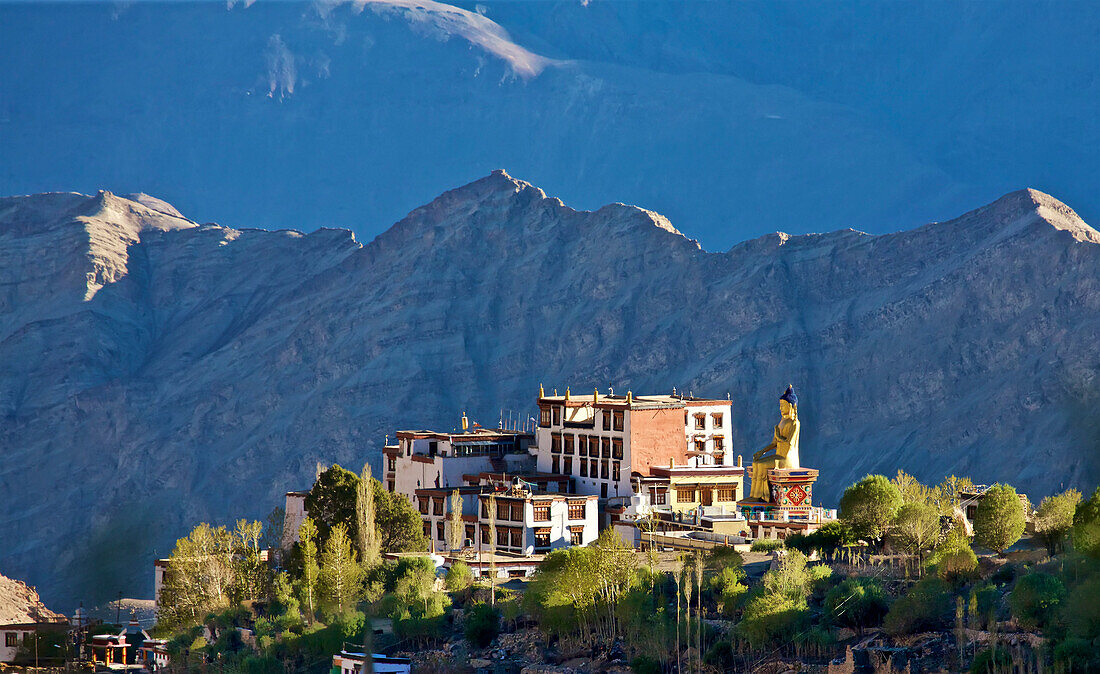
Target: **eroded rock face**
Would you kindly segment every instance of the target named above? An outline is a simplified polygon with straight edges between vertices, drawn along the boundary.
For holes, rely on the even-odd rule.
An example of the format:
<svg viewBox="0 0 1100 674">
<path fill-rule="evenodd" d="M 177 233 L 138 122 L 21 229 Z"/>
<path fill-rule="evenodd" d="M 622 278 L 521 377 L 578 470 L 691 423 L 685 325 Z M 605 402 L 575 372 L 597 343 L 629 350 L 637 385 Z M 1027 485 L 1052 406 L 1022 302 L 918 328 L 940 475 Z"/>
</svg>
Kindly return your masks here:
<svg viewBox="0 0 1100 674">
<path fill-rule="evenodd" d="M 19 581 L 0 575 L 0 625 L 7 625 L 43 622 L 52 622 L 63 620 L 64 616 L 49 609 L 42 602 L 36 590 Z"/>
<path fill-rule="evenodd" d="M 9 506 L 0 511 L 0 566 L 40 586 L 50 601 L 151 595 L 151 563 L 198 522 L 265 516 L 287 490 L 309 486 L 317 460 L 352 467 L 379 461 L 384 435 L 403 427 L 455 427 L 463 410 L 485 425 L 532 413 L 536 387 L 655 392 L 679 390 L 733 399 L 735 451 L 747 455 L 767 442 L 787 383 L 799 389 L 804 464 L 822 469 L 816 498 L 833 504 L 843 487 L 868 472 L 908 471 L 930 482 L 954 472 L 983 482 L 1010 481 L 1036 498 L 1061 488 L 1094 484 L 1100 476 L 1096 406 L 1100 390 L 1100 236 L 1053 197 L 1025 189 L 954 220 L 882 237 L 847 231 L 796 237 L 769 235 L 721 253 L 706 253 L 659 215 L 620 203 L 581 213 L 500 171 L 425 204 L 366 246 L 342 230 L 267 232 L 192 223 L 154 199 L 50 194 L 0 200 L 0 404 L 1 492 Z"/>
</svg>

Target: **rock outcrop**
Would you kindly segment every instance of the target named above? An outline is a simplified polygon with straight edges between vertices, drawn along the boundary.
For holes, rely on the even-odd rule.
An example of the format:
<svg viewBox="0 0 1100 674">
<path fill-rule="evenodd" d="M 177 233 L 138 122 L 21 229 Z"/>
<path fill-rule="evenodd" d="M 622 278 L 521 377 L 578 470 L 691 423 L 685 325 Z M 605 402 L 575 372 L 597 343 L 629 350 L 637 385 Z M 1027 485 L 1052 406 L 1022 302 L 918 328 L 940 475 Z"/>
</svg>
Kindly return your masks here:
<svg viewBox="0 0 1100 674">
<path fill-rule="evenodd" d="M 20 581 L 0 575 L 0 625 L 7 625 L 64 621 L 64 616 L 49 609 L 42 602 L 37 591 Z"/>
<path fill-rule="evenodd" d="M 377 463 L 385 434 L 402 427 L 455 427 L 463 409 L 486 425 L 532 413 L 536 387 L 690 392 L 733 399 L 735 451 L 746 455 L 766 443 L 786 384 L 799 388 L 804 464 L 821 468 L 818 497 L 828 503 L 863 473 L 909 471 L 928 481 L 963 473 L 981 482 L 1010 481 L 1036 498 L 1064 487 L 1095 484 L 1100 476 L 1100 377 L 1100 235 L 1049 195 L 1026 189 L 948 222 L 878 237 L 850 231 L 801 236 L 769 235 L 718 253 L 706 252 L 657 214 L 620 203 L 580 212 L 501 171 L 423 205 L 366 246 L 344 230 L 264 231 L 195 224 L 150 197 L 50 194 L 0 200 L 0 453 L 0 489 L 8 505 L 0 511 L 0 565 L 40 586 L 50 601 L 151 595 L 151 563 L 198 522 L 264 516 L 291 489 L 309 486 L 316 462 Z"/>
</svg>

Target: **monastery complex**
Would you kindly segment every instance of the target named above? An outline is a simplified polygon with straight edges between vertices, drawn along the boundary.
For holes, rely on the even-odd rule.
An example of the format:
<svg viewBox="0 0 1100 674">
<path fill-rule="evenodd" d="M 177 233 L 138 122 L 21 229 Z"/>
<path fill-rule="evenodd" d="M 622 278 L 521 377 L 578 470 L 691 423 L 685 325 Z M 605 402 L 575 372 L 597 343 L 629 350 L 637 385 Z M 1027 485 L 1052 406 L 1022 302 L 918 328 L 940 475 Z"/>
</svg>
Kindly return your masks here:
<svg viewBox="0 0 1100 674">
<path fill-rule="evenodd" d="M 784 538 L 792 532 L 809 533 L 837 515 L 812 504 L 812 489 L 818 471 L 799 466 L 797 400 L 791 387 L 780 400 L 780 420 L 771 444 L 756 453 L 748 467 L 732 445 L 732 401 L 698 398 L 681 394 L 636 396 L 607 393 L 549 395 L 539 387 L 537 424 L 531 429 L 481 428 L 462 418 L 462 431 L 401 430 L 384 448 L 384 469 L 380 479 L 388 490 L 404 495 L 419 511 L 432 553 L 446 560 L 464 559 L 480 577 L 493 565 L 499 575 L 522 576 L 532 573 L 546 552 L 574 545 L 589 545 L 604 528 L 612 527 L 628 542 L 639 548 L 695 549 L 746 543 L 755 538 Z M 284 548 L 293 544 L 304 516 L 306 491 L 287 493 Z M 462 497 L 459 517 L 451 511 L 453 493 Z M 462 540 L 461 549 L 451 549 L 447 541 Z M 464 527 L 459 537 L 451 537 L 452 526 Z"/>
</svg>

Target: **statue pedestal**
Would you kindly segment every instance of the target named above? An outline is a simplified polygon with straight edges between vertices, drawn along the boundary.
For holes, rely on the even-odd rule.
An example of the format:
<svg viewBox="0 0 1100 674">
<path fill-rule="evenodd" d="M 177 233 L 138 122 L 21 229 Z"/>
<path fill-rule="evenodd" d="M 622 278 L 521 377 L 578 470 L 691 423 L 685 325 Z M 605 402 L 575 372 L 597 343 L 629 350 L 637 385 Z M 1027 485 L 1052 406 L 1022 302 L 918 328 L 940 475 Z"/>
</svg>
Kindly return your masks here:
<svg viewBox="0 0 1100 674">
<path fill-rule="evenodd" d="M 808 521 L 814 518 L 814 508 L 812 504 L 812 487 L 818 476 L 819 470 L 804 468 L 793 469 L 772 469 L 768 471 L 771 496 L 770 502 L 743 500 L 737 503 L 738 508 L 749 522 L 769 521 L 774 522 Z"/>
</svg>

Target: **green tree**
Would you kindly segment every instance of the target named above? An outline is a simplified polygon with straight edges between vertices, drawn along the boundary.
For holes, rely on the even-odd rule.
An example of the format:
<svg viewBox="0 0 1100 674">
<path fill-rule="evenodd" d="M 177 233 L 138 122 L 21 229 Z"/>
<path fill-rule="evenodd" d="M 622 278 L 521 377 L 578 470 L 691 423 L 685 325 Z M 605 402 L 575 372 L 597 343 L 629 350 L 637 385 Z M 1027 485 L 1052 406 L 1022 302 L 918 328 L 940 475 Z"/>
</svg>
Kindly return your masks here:
<svg viewBox="0 0 1100 674">
<path fill-rule="evenodd" d="M 312 624 L 315 613 L 315 602 L 320 574 L 320 569 L 318 561 L 318 548 L 317 543 L 318 531 L 312 517 L 306 517 L 299 528 L 299 543 L 301 555 L 301 571 L 299 579 L 301 596 L 308 610 L 309 618 Z"/>
<path fill-rule="evenodd" d="M 318 544 L 322 545 L 327 540 L 331 528 L 338 523 L 344 523 L 350 536 L 358 541 L 357 515 L 356 510 L 359 476 L 335 464 L 320 473 L 306 498 L 305 504 L 306 510 L 315 523 L 318 533 Z"/>
<path fill-rule="evenodd" d="M 378 562 L 380 549 L 376 518 L 375 493 L 369 462 L 364 464 L 359 480 L 356 484 L 356 525 L 355 529 L 360 557 L 365 567 L 374 566 Z"/>
<path fill-rule="evenodd" d="M 264 599 L 268 594 L 270 586 L 270 572 L 268 566 L 261 557 L 261 543 L 263 535 L 263 524 L 258 521 L 249 522 L 243 519 L 236 521 L 236 527 L 233 533 L 233 556 L 234 580 L 232 596 L 237 601 Z"/>
<path fill-rule="evenodd" d="M 423 552 L 427 550 L 427 540 L 424 536 L 421 516 L 405 496 L 387 491 L 378 480 L 372 479 L 376 512 L 376 521 L 379 543 L 382 550 L 389 552 Z"/>
<path fill-rule="evenodd" d="M 1074 546 L 1078 551 L 1096 557 L 1100 557 L 1100 487 L 1098 487 L 1087 501 L 1080 502 L 1076 507 L 1073 522 L 1073 538 Z"/>
<path fill-rule="evenodd" d="M 1065 540 L 1073 526 L 1073 520 L 1076 508 L 1082 497 L 1081 493 L 1075 489 L 1070 489 L 1060 494 L 1047 497 L 1042 500 L 1036 514 L 1034 524 L 1037 537 L 1042 540 L 1050 555 L 1054 555 L 1061 551 Z"/>
<path fill-rule="evenodd" d="M 884 536 L 902 504 L 902 496 L 896 485 L 882 475 L 867 475 L 863 479 L 847 488 L 840 501 L 840 518 L 848 524 L 857 537 L 874 542 L 880 542 Z"/>
<path fill-rule="evenodd" d="M 320 557 L 319 585 L 325 598 L 336 611 L 343 612 L 357 600 L 362 589 L 363 570 L 359 563 L 346 527 L 343 523 L 338 523 L 332 527 L 328 540 L 324 544 Z"/>
<path fill-rule="evenodd" d="M 903 504 L 929 504 L 933 502 L 935 490 L 928 487 L 919 482 L 915 477 L 899 469 L 896 477 L 891 480 L 894 485 L 898 488 Z"/>
<path fill-rule="evenodd" d="M 907 502 L 899 508 L 893 525 L 889 534 L 890 540 L 911 555 L 919 555 L 924 551 L 932 547 L 937 540 L 940 532 L 940 516 L 936 507 L 924 501 Z"/>
<path fill-rule="evenodd" d="M 1001 554 L 1019 540 L 1025 529 L 1025 515 L 1023 506 L 1015 489 L 1009 485 L 995 484 L 984 493 L 977 506 L 974 521 L 975 542 Z"/>
<path fill-rule="evenodd" d="M 827 523 L 808 537 L 812 546 L 828 559 L 832 559 L 839 548 L 852 545 L 856 542 L 856 538 L 850 527 L 844 522 L 838 520 Z"/>
<path fill-rule="evenodd" d="M 1060 579 L 1047 573 L 1036 572 L 1025 575 L 1018 580 L 1008 598 L 1010 609 L 1020 625 L 1026 629 L 1034 629 L 1046 626 L 1066 596 L 1066 588 Z"/>
<path fill-rule="evenodd" d="M 826 616 L 835 624 L 855 630 L 858 635 L 862 635 L 865 628 L 880 626 L 889 609 L 887 598 L 882 586 L 876 579 L 870 578 L 853 577 L 845 580 L 831 589 L 825 596 L 824 605 Z"/>
<path fill-rule="evenodd" d="M 197 624 L 208 613 L 220 611 L 229 605 L 235 578 L 233 559 L 233 536 L 223 527 L 214 527 L 202 522 L 193 529 L 187 537 L 178 540 L 166 567 L 158 610 L 158 621 L 169 626 L 188 626 Z"/>
</svg>

